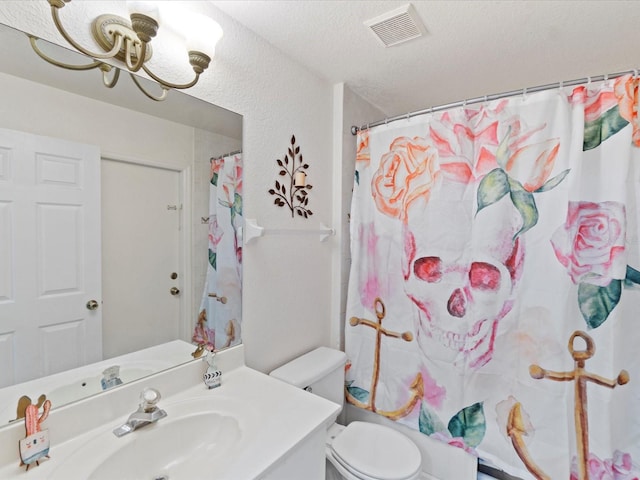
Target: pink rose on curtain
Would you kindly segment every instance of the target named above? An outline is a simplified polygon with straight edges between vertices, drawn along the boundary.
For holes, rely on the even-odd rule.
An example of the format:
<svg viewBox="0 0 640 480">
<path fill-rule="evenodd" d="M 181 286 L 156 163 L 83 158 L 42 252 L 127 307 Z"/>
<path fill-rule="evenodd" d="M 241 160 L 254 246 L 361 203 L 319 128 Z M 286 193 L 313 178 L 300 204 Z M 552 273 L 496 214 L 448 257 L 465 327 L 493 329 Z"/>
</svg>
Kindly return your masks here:
<svg viewBox="0 0 640 480">
<path fill-rule="evenodd" d="M 406 222 L 408 209 L 412 202 L 420 198 L 427 200 L 438 176 L 437 151 L 427 143 L 426 139 L 419 137 L 399 137 L 394 140 L 390 146 L 390 150 L 382 156 L 380 165 L 372 180 L 372 196 L 379 211 L 393 218 L 398 218 Z"/>
<path fill-rule="evenodd" d="M 484 109 L 476 111 L 463 109 L 460 114 L 454 116 L 453 112 L 445 112 L 438 121 L 434 121 L 429 128 L 431 138 L 438 151 L 441 162 L 441 168 L 446 175 L 455 180 L 468 184 L 474 179 L 496 167 L 494 151 L 498 144 L 498 127 L 499 123 L 490 112 Z M 500 111 L 504 104 L 500 103 Z"/>
<path fill-rule="evenodd" d="M 584 86 L 576 87 L 568 98 L 570 103 L 574 105 L 584 105 L 585 124 L 583 150 L 589 150 L 597 147 L 606 140 L 631 124 L 632 128 L 632 143 L 640 148 L 640 120 L 638 116 L 638 86 L 639 80 L 630 75 L 624 75 L 616 79 L 612 88 L 606 84 L 593 91 Z"/>
<path fill-rule="evenodd" d="M 615 451 L 613 459 L 602 460 L 592 453 L 589 456 L 587 463 L 588 474 L 590 480 L 640 480 L 640 471 L 637 466 L 632 463 L 631 454 Z M 577 461 L 575 456 L 572 462 L 570 480 L 579 480 Z"/>
<path fill-rule="evenodd" d="M 544 124 L 529 130 L 521 121 L 518 115 L 507 115 L 505 110 L 509 103 L 506 99 L 489 106 L 483 106 L 478 109 L 461 109 L 444 113 L 437 121 L 433 121 L 430 127 L 430 136 L 438 151 L 441 169 L 449 178 L 467 184 L 480 178 L 498 166 L 496 162 L 496 152 L 501 140 L 508 136 L 508 147 L 513 150 L 526 141 L 535 133 L 544 128 Z"/>
<path fill-rule="evenodd" d="M 630 454 L 616 450 L 612 459 L 607 461 L 611 463 L 611 467 L 614 473 L 614 478 L 617 480 L 640 480 L 640 468 L 632 462 L 632 458 Z"/>
<path fill-rule="evenodd" d="M 241 160 L 239 157 L 235 157 L 234 162 L 232 178 L 233 187 L 236 194 L 242 196 L 243 184 L 243 165 Z"/>
<path fill-rule="evenodd" d="M 224 165 L 224 158 L 212 158 L 210 161 L 210 181 L 213 185 L 217 185 L 218 181 L 218 176 Z"/>
<path fill-rule="evenodd" d="M 509 158 L 505 166 L 505 170 L 509 177 L 516 180 L 521 183 L 524 189 L 529 192 L 534 192 L 544 185 L 549 178 L 553 170 L 560 145 L 559 139 L 557 138 L 538 143 L 525 145 L 514 152 Z"/>
<path fill-rule="evenodd" d="M 551 242 L 556 256 L 560 262 L 567 270 L 575 284 L 586 283 L 603 287 L 608 286 L 612 279 L 625 279 L 626 268 L 625 251 L 626 220 L 624 204 L 618 202 L 608 201 L 603 203 L 583 202 L 569 202 L 567 218 L 565 225 L 558 228 L 551 238 Z"/>
<path fill-rule="evenodd" d="M 574 105 L 584 104 L 584 110 L 585 122 L 592 122 L 601 117 L 603 113 L 614 107 L 619 103 L 613 91 L 607 90 L 599 90 L 595 92 L 590 92 L 586 86 L 579 86 L 574 88 L 571 94 L 568 98 L 570 103 Z"/>
<path fill-rule="evenodd" d="M 630 75 L 626 75 L 616 79 L 614 86 L 614 94 L 617 99 L 620 116 L 632 124 L 633 128 L 632 139 L 634 145 L 640 146 L 640 121 L 638 117 L 638 88 L 639 80 Z"/>
</svg>

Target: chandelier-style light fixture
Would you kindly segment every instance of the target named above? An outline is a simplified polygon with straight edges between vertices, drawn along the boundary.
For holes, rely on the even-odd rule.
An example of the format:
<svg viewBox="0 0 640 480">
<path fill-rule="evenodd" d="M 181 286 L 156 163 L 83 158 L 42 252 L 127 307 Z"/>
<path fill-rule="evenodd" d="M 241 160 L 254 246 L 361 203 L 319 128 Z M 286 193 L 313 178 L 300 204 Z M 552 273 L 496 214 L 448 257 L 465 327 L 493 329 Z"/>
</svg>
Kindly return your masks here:
<svg viewBox="0 0 640 480">
<path fill-rule="evenodd" d="M 75 41 L 65 29 L 60 20 L 58 11 L 72 0 L 48 0 L 51 7 L 52 18 L 57 29 L 67 42 L 80 52 L 95 60 L 85 65 L 74 65 L 61 62 L 46 55 L 37 45 L 38 38 L 30 35 L 31 46 L 42 59 L 56 66 L 72 70 L 88 70 L 98 68 L 103 72 L 103 84 L 110 89 L 118 83 L 120 69 L 116 68 L 114 74 L 108 75 L 114 67 L 101 60 L 116 59 L 124 63 L 137 87 L 150 99 L 158 101 L 164 100 L 170 89 L 186 89 L 195 85 L 198 81 L 201 73 L 208 68 L 214 53 L 216 43 L 222 36 L 222 29 L 215 21 L 202 15 L 192 15 L 188 28 L 190 37 L 187 41 L 189 62 L 195 74 L 194 79 L 181 85 L 164 80 L 150 70 L 147 63 L 152 56 L 151 39 L 155 37 L 159 28 L 159 9 L 152 2 L 140 1 L 127 2 L 130 13 L 130 20 L 117 15 L 103 14 L 94 19 L 92 25 L 92 37 L 104 52 L 92 52 Z M 160 85 L 162 92 L 158 97 L 146 90 L 133 72 L 143 71 Z"/>
</svg>

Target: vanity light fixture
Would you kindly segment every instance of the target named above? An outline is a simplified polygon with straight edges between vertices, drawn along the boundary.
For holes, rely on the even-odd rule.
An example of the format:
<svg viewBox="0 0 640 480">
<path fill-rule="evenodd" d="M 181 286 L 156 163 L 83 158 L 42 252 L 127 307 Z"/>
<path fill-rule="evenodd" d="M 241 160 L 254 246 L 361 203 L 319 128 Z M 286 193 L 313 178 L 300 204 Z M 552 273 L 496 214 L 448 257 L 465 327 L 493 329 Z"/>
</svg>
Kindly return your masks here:
<svg viewBox="0 0 640 480">
<path fill-rule="evenodd" d="M 80 52 L 96 59 L 87 65 L 75 65 L 67 64 L 51 58 L 41 51 L 37 44 L 38 38 L 30 35 L 31 45 L 35 52 L 46 61 L 56 66 L 72 70 L 87 70 L 98 68 L 103 72 L 103 84 L 110 89 L 116 85 L 119 77 L 120 69 L 116 69 L 109 80 L 109 73 L 113 67 L 101 60 L 115 59 L 124 63 L 137 87 L 150 99 L 158 101 L 164 100 L 170 89 L 186 89 L 195 85 L 198 81 L 201 73 L 208 68 L 214 53 L 215 45 L 222 36 L 222 30 L 216 22 L 206 16 L 194 14 L 189 18 L 187 28 L 189 32 L 187 43 L 189 62 L 195 74 L 192 81 L 182 84 L 174 83 L 164 80 L 150 70 L 147 63 L 152 56 L 151 39 L 155 37 L 159 28 L 159 9 L 147 1 L 129 1 L 130 20 L 111 14 L 103 14 L 93 20 L 91 32 L 94 40 L 103 49 L 102 53 L 92 52 L 75 41 L 65 29 L 60 20 L 58 11 L 72 0 L 48 0 L 55 26 L 67 42 Z M 149 77 L 159 83 L 163 91 L 160 95 L 156 96 L 147 91 L 133 73 L 144 70 Z"/>
</svg>

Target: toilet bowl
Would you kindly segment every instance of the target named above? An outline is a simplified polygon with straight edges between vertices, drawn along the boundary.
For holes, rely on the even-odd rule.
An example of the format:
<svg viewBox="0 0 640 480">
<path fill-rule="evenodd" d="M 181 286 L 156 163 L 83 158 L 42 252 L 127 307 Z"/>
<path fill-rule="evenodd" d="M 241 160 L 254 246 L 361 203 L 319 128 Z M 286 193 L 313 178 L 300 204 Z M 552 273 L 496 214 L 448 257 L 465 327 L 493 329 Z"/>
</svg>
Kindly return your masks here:
<svg viewBox="0 0 640 480">
<path fill-rule="evenodd" d="M 416 445 L 407 437 L 393 428 L 368 422 L 354 421 L 345 426 L 335 423 L 328 428 L 326 443 L 326 456 L 328 463 L 343 480 L 413 480 L 419 478 L 422 460 L 420 452 Z M 343 352 L 325 347 L 321 347 L 299 357 L 271 372 L 271 376 L 325 398 L 344 406 L 344 366 L 346 362 L 346 356 Z M 329 472 L 326 478 L 331 478 Z"/>
</svg>

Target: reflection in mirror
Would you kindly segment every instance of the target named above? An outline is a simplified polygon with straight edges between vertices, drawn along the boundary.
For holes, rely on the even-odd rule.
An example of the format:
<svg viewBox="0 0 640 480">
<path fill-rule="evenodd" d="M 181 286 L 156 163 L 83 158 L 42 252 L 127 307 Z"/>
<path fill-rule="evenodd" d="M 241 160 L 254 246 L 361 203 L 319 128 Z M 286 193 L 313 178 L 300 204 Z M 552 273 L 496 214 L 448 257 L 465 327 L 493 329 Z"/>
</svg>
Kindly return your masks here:
<svg viewBox="0 0 640 480">
<path fill-rule="evenodd" d="M 0 88 L 5 94 L 0 105 L 0 366 L 0 425 L 16 417 L 19 396 L 29 395 L 34 403 L 41 394 L 49 395 L 54 407 L 192 359 L 195 343 L 209 343 L 219 348 L 240 343 L 241 310 L 241 242 L 237 233 L 242 219 L 241 116 L 177 91 L 171 91 L 163 102 L 149 101 L 132 82 L 119 82 L 115 89 L 104 88 L 99 72 L 72 72 L 46 63 L 32 51 L 26 34 L 0 24 Z M 87 63 L 78 53 L 39 40 L 41 50 L 70 63 Z M 224 207 L 219 213 L 210 209 L 222 203 Z"/>
</svg>

